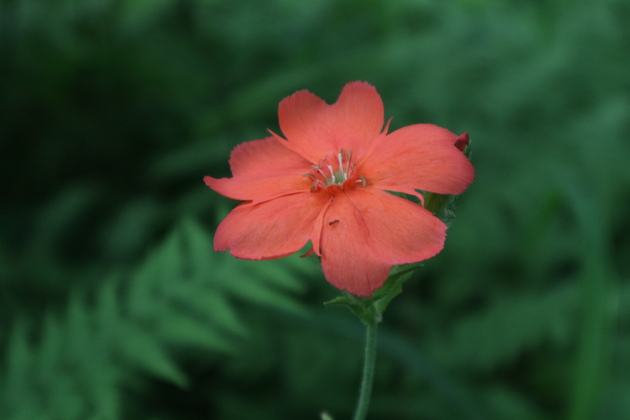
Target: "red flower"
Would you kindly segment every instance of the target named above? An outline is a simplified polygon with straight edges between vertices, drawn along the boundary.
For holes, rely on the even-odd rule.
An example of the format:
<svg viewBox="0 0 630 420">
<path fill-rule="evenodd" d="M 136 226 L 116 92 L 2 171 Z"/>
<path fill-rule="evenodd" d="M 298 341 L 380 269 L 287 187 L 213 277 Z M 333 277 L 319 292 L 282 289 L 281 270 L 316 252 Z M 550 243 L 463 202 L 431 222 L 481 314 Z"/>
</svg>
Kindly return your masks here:
<svg viewBox="0 0 630 420">
<path fill-rule="evenodd" d="M 279 106 L 279 124 L 287 140 L 274 133 L 270 137 L 241 144 L 234 149 L 229 162 L 234 177 L 218 179 L 207 176 L 203 179 L 207 185 L 222 195 L 242 201 L 219 225 L 214 239 L 215 251 L 227 251 L 238 258 L 256 260 L 280 258 L 298 252 L 310 239 L 313 252 L 320 256 L 325 277 L 333 286 L 359 296 L 369 296 L 384 283 L 392 266 L 420 261 L 432 257 L 443 249 L 446 225 L 422 206 L 388 192 L 395 191 L 422 197 L 418 190 L 447 194 L 461 194 L 474 179 L 474 168 L 455 144 L 461 138 L 446 129 L 427 124 L 412 125 L 387 134 L 388 123 L 384 129 L 384 113 L 382 101 L 374 87 L 364 82 L 351 82 L 344 87 L 336 103 L 331 105 L 304 89 L 284 99 Z"/>
</svg>

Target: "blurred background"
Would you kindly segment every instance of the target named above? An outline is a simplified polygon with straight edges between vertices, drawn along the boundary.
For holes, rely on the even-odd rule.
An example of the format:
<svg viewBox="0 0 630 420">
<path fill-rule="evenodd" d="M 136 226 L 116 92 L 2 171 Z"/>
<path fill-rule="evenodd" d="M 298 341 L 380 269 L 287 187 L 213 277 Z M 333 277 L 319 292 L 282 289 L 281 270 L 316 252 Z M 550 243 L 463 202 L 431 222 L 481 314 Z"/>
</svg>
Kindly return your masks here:
<svg viewBox="0 0 630 420">
<path fill-rule="evenodd" d="M 283 0 L 5 0 L 0 5 L 0 413 L 2 420 L 70 419 L 315 419 L 326 410 L 337 420 L 351 418 L 359 385 L 364 328 L 349 311 L 321 305 L 338 294 L 325 281 L 315 257 L 251 263 L 212 251 L 212 233 L 234 203 L 209 190 L 202 182 L 203 175 L 229 176 L 228 153 L 238 143 L 267 136 L 267 128 L 278 131 L 277 106 L 282 97 L 306 88 L 332 103 L 348 80 L 367 80 L 379 89 L 392 130 L 413 123 L 433 123 L 471 136 L 477 179 L 462 197 L 443 252 L 419 269 L 390 307 L 381 326 L 371 419 L 626 419 L 630 417 L 630 230 L 627 207 L 630 202 L 630 2 L 622 0 L 501 1 Z"/>
</svg>

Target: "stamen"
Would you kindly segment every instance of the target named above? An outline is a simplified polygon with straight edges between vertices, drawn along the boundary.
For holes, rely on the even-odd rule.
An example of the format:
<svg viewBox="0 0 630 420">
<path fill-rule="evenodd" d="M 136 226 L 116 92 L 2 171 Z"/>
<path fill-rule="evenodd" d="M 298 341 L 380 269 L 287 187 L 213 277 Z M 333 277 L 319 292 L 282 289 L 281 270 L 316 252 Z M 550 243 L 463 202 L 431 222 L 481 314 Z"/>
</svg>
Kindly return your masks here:
<svg viewBox="0 0 630 420">
<path fill-rule="evenodd" d="M 327 186 L 320 180 L 316 180 L 311 184 L 310 191 L 312 192 L 316 191 L 319 187 L 324 188 Z"/>
<path fill-rule="evenodd" d="M 320 189 L 328 189 L 330 194 L 334 194 L 335 188 L 353 187 L 359 184 L 366 186 L 367 184 L 366 179 L 356 173 L 356 164 L 351 161 L 352 154 L 350 150 L 342 149 L 335 155 L 331 153 L 319 161 L 317 165 L 311 165 L 313 171 L 309 174 L 303 175 L 313 180 L 310 191 L 317 191 Z M 333 189 L 329 188 L 336 187 Z"/>
</svg>

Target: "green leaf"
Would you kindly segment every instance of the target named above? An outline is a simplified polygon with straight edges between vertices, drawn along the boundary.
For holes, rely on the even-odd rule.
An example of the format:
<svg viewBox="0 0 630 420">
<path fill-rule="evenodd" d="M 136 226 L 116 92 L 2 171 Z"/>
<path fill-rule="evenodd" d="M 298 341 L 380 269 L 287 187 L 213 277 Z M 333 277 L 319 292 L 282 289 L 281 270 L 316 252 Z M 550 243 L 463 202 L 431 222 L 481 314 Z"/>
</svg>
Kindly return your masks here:
<svg viewBox="0 0 630 420">
<path fill-rule="evenodd" d="M 184 313 L 179 313 L 174 311 L 168 318 L 162 320 L 157 326 L 157 330 L 158 334 L 172 344 L 200 348 L 204 348 L 212 351 L 229 353 L 233 348 L 233 343 L 224 335 L 219 332 L 214 328 L 209 328 L 208 325 Z"/>
<path fill-rule="evenodd" d="M 187 381 L 185 376 L 176 366 L 156 337 L 148 331 L 143 329 L 139 326 L 128 326 L 125 328 L 121 328 L 122 338 L 124 337 L 124 342 L 120 342 L 116 350 L 127 364 L 138 367 L 144 370 L 145 372 L 172 382 L 182 387 L 186 385 Z"/>
</svg>

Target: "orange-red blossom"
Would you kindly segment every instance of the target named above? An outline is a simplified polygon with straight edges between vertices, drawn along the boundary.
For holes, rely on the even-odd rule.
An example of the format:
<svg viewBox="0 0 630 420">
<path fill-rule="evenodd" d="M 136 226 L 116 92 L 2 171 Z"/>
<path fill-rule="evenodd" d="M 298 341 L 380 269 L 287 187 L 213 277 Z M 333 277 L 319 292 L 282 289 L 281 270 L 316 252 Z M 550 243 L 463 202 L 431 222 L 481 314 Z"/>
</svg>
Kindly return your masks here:
<svg viewBox="0 0 630 420">
<path fill-rule="evenodd" d="M 336 103 L 329 105 L 309 91 L 302 90 L 282 100 L 279 106 L 279 124 L 285 138 L 272 132 L 270 137 L 241 144 L 234 149 L 229 162 L 234 177 L 218 179 L 206 176 L 204 182 L 220 194 L 243 202 L 230 212 L 218 227 L 214 241 L 215 251 L 227 251 L 237 258 L 256 260 L 280 258 L 295 253 L 310 240 L 314 254 L 320 255 L 324 276 L 333 286 L 359 296 L 369 296 L 384 283 L 392 266 L 421 261 L 436 255 L 444 247 L 446 225 L 421 205 L 387 192 L 394 191 L 422 197 L 418 190 L 450 195 L 462 193 L 474 179 L 474 168 L 456 144 L 458 136 L 443 128 L 428 124 L 411 125 L 387 134 L 388 124 L 384 125 L 383 101 L 374 87 L 364 82 L 351 82 L 344 87 Z"/>
</svg>

